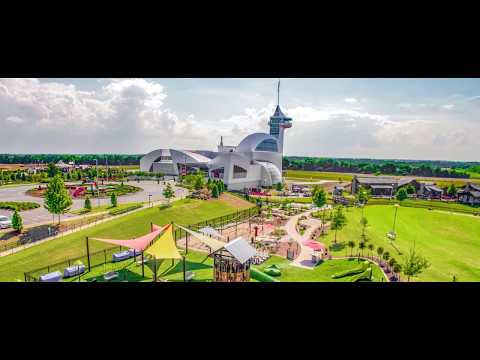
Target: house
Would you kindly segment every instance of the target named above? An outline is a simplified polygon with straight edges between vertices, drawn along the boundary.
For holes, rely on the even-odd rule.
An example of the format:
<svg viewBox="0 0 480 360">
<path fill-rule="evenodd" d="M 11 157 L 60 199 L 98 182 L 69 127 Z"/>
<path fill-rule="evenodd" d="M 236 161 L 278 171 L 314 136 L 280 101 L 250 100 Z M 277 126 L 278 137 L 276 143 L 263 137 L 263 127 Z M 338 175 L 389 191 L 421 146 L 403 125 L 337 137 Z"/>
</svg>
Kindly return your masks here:
<svg viewBox="0 0 480 360">
<path fill-rule="evenodd" d="M 417 196 L 420 198 L 429 199 L 441 199 L 443 195 L 444 191 L 436 186 L 436 184 L 432 183 L 420 183 L 420 188 L 417 192 Z"/>
<path fill-rule="evenodd" d="M 465 187 L 457 192 L 458 200 L 458 202 L 465 204 L 474 205 L 480 205 L 480 185 L 469 183 L 465 186 Z"/>
<path fill-rule="evenodd" d="M 398 179 L 394 177 L 378 176 L 355 176 L 352 180 L 352 194 L 356 194 L 361 186 L 362 187 L 370 190 L 370 196 L 375 197 L 394 197 L 399 187 L 411 184 L 415 187 L 418 184 L 414 184 L 415 180 L 411 178 L 404 178 Z"/>
</svg>

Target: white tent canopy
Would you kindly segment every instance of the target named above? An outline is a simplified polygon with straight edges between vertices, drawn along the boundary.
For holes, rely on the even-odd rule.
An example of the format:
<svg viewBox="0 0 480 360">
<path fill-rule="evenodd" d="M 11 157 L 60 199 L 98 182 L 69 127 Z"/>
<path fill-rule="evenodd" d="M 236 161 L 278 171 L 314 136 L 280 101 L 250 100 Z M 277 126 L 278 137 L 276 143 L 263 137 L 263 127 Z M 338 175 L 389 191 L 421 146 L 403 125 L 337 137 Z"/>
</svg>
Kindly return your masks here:
<svg viewBox="0 0 480 360">
<path fill-rule="evenodd" d="M 245 240 L 241 237 L 240 237 L 224 245 L 223 248 L 229 252 L 233 256 L 242 264 L 243 264 L 257 254 L 256 250 Z"/>
<path fill-rule="evenodd" d="M 222 234 L 215 229 L 209 226 L 207 226 L 198 230 L 199 232 L 204 234 L 208 236 L 212 236 L 218 238 L 223 239 L 223 238 Z"/>
</svg>

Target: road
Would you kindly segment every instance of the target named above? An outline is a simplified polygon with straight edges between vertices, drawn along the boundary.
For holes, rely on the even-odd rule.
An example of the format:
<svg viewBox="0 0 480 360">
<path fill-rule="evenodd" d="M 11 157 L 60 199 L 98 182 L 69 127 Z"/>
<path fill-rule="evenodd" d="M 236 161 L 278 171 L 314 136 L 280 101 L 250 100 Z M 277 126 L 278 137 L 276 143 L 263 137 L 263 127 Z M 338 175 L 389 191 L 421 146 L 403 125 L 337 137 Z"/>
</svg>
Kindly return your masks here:
<svg viewBox="0 0 480 360">
<path fill-rule="evenodd" d="M 53 220 L 52 216 L 43 206 L 43 199 L 27 195 L 26 191 L 36 186 L 31 184 L 29 185 L 22 185 L 14 187 L 10 187 L 0 188 L 0 202 L 13 201 L 34 202 L 40 204 L 40 208 L 21 212 L 24 225 L 29 225 Z M 127 195 L 118 197 L 118 203 L 145 202 L 149 200 L 148 194 L 151 194 L 151 202 L 164 200 L 163 191 L 165 187 L 161 181 L 158 185 L 156 181 L 142 181 L 138 183 L 133 181 L 128 184 L 142 188 L 142 191 Z M 173 186 L 174 182 L 170 181 L 175 191 L 175 196 L 181 198 L 187 195 L 186 189 Z M 72 210 L 81 209 L 84 205 L 84 199 L 73 199 Z M 92 198 L 92 206 L 105 205 L 110 204 L 110 198 L 96 200 Z M 0 209 L 0 215 L 5 215 L 11 217 L 12 211 Z M 61 218 L 71 218 L 76 217 L 79 215 L 65 214 Z"/>
</svg>

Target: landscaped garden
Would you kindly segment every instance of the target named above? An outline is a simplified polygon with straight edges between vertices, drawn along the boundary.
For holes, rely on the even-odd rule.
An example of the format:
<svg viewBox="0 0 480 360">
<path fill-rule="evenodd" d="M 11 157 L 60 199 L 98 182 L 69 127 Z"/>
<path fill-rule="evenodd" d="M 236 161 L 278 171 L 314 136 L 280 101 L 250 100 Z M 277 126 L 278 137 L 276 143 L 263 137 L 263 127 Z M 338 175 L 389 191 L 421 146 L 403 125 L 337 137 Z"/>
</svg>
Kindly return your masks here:
<svg viewBox="0 0 480 360">
<path fill-rule="evenodd" d="M 80 183 L 76 185 L 71 184 L 66 186 L 69 191 L 72 198 L 78 199 L 82 199 L 88 197 L 94 198 L 98 197 L 103 198 L 110 197 L 113 192 L 118 196 L 121 196 L 137 192 L 143 190 L 140 188 L 135 186 L 129 185 L 123 183 L 117 184 L 107 184 L 103 185 L 99 184 L 98 188 L 93 184 L 82 184 Z M 38 185 L 40 186 L 27 190 L 26 194 L 37 197 L 44 197 L 47 187 L 44 185 Z"/>
<path fill-rule="evenodd" d="M 460 281 L 480 281 L 480 219 L 468 214 L 456 213 L 400 206 L 398 210 L 395 228 L 396 240 L 389 240 L 386 234 L 392 230 L 395 210 L 395 206 L 387 205 L 371 205 L 364 208 L 364 215 L 368 222 L 366 229 L 367 240 L 365 249 L 357 248 L 361 240 L 362 228 L 361 220 L 362 214 L 362 208 L 347 208 L 344 213 L 347 217 L 347 225 L 337 233 L 337 243 L 334 242 L 334 231 L 330 231 L 325 237 L 321 237 L 320 241 L 331 247 L 331 255 L 336 256 L 342 256 L 359 253 L 365 255 L 376 254 L 376 248 L 381 247 L 386 251 L 399 263 L 403 263 L 411 248 L 415 245 L 415 250 L 426 258 L 431 265 L 414 280 L 419 281 L 452 281 L 453 277 Z M 347 243 L 351 241 L 355 242 L 355 248 L 350 248 Z M 374 250 L 367 249 L 369 244 L 374 245 Z"/>
</svg>

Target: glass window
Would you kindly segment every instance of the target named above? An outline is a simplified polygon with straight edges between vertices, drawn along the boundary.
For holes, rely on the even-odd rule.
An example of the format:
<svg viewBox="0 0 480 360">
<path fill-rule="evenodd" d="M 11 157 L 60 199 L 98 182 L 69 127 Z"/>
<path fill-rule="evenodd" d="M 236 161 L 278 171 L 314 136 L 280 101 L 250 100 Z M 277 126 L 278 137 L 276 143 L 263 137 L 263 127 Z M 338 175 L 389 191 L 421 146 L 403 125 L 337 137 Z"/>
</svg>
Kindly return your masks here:
<svg viewBox="0 0 480 360">
<path fill-rule="evenodd" d="M 254 149 L 257 151 L 261 151 L 278 152 L 278 148 L 277 141 L 272 139 L 267 139 L 263 141 Z"/>
<path fill-rule="evenodd" d="M 234 164 L 233 178 L 237 179 L 239 178 L 243 178 L 247 177 L 247 170 L 239 166 L 235 165 Z"/>
</svg>

